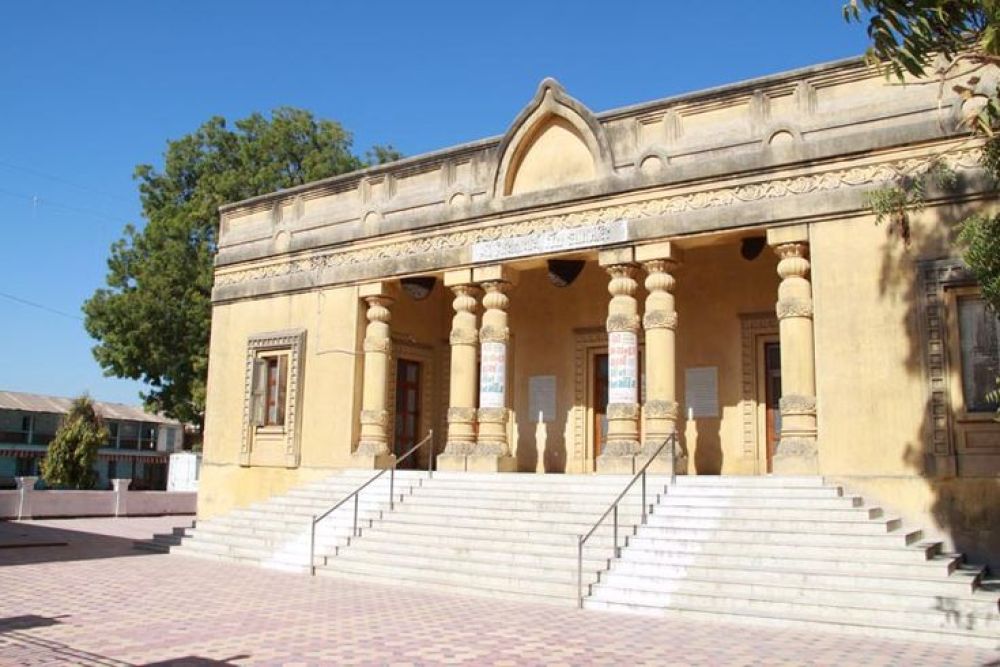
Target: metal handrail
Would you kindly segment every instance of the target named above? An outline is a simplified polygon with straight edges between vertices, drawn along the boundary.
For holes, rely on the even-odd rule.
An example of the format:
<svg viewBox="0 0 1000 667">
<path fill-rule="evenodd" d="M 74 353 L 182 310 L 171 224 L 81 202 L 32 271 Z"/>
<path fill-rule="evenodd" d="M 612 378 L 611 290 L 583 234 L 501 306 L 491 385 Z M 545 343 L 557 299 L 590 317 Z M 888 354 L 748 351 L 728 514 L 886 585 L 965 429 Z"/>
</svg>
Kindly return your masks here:
<svg viewBox="0 0 1000 667">
<path fill-rule="evenodd" d="M 577 546 L 577 608 L 582 608 L 583 601 L 582 586 L 582 573 L 583 551 L 584 544 L 604 521 L 609 514 L 613 514 L 613 557 L 617 558 L 620 554 L 618 543 L 618 507 L 621 501 L 638 479 L 642 479 L 642 515 L 641 522 L 645 525 L 649 507 L 646 502 L 646 470 L 669 442 L 671 446 L 671 486 L 676 482 L 676 458 L 677 434 L 675 430 L 661 443 L 642 467 L 633 477 L 609 507 L 593 525 L 586 534 L 578 535 Z"/>
<path fill-rule="evenodd" d="M 394 510 L 395 501 L 394 496 L 394 484 L 395 472 L 398 464 L 406 459 L 422 446 L 433 441 L 433 432 L 431 428 L 426 437 L 412 447 L 399 457 L 394 459 L 390 468 L 386 468 L 379 471 L 351 493 L 321 514 L 312 516 L 311 520 L 309 550 L 309 569 L 311 574 L 315 576 L 315 540 L 317 524 L 343 505 L 353 497 L 354 501 L 352 531 L 350 536 L 355 537 L 361 535 L 357 525 L 358 519 L 359 497 L 363 490 L 378 479 L 388 471 L 390 475 L 389 502 L 390 511 Z M 430 479 L 433 475 L 433 467 L 434 451 L 432 445 L 428 458 L 427 472 Z"/>
</svg>

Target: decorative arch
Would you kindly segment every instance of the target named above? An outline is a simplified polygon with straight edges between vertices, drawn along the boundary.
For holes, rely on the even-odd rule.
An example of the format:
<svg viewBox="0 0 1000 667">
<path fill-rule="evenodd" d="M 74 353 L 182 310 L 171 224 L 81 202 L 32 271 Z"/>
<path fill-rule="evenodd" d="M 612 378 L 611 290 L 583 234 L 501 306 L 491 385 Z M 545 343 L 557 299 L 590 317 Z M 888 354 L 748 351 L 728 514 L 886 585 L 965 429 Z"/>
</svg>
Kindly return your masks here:
<svg viewBox="0 0 1000 667">
<path fill-rule="evenodd" d="M 545 78 L 531 102 L 522 110 L 504 136 L 497 149 L 498 161 L 492 184 L 492 196 L 504 196 L 545 189 L 603 178 L 613 173 L 613 163 L 610 145 L 604 128 L 591 111 L 566 93 L 560 84 L 552 78 Z M 560 159 L 560 169 L 542 169 L 546 161 L 556 158 Z M 532 173 L 522 174 L 522 167 L 527 172 L 537 171 L 545 177 L 531 182 Z"/>
</svg>

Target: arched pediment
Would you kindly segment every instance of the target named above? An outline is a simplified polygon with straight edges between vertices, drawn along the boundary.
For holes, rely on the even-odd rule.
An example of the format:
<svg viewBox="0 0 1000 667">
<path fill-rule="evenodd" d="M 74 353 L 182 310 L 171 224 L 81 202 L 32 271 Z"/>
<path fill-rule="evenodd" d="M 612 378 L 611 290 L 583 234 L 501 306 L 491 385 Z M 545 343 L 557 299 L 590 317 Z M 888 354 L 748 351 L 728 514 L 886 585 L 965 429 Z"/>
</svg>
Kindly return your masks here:
<svg viewBox="0 0 1000 667">
<path fill-rule="evenodd" d="M 494 197 L 544 190 L 599 179 L 612 173 L 612 157 L 609 143 L 604 129 L 594 115 L 582 104 L 568 95 L 557 81 L 548 77 L 541 84 L 534 98 L 517 117 L 498 146 L 498 162 L 492 185 Z"/>
</svg>

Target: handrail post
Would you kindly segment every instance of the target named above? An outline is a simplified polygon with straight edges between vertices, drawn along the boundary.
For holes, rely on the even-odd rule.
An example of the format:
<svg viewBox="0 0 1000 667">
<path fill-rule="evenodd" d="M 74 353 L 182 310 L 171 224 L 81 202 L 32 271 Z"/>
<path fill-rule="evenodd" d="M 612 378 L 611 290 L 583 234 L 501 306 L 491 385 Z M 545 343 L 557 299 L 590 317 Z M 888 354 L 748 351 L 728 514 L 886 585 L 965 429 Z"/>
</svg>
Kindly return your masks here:
<svg viewBox="0 0 1000 667">
<path fill-rule="evenodd" d="M 613 517 L 614 524 L 613 537 L 613 553 L 615 558 L 619 558 L 618 543 L 618 506 L 617 502 L 614 506 Z"/>
<path fill-rule="evenodd" d="M 583 549 L 583 536 L 578 534 L 577 553 L 577 607 L 582 608 L 583 597 L 582 588 L 582 571 Z"/>
<path fill-rule="evenodd" d="M 676 485 L 676 456 L 677 436 L 677 432 L 675 429 L 671 436 L 671 486 Z"/>
<path fill-rule="evenodd" d="M 433 475 L 433 468 L 432 470 L 434 455 L 434 449 L 433 430 L 431 429 L 428 434 L 429 444 L 428 463 L 427 465 L 428 479 L 431 479 Z"/>
<path fill-rule="evenodd" d="M 646 523 L 647 503 L 646 505 L 646 472 L 645 467 L 642 472 L 641 489 L 642 487 L 642 512 L 641 521 L 643 525 Z"/>
<path fill-rule="evenodd" d="M 314 514 L 311 518 L 311 523 L 309 547 L 309 559 L 308 563 L 310 574 L 311 576 L 315 576 L 315 550 L 316 528 L 316 515 Z"/>
<path fill-rule="evenodd" d="M 353 523 L 352 536 L 357 538 L 359 534 L 358 529 L 358 506 L 359 494 L 355 492 L 354 499 L 354 504 Z"/>
</svg>

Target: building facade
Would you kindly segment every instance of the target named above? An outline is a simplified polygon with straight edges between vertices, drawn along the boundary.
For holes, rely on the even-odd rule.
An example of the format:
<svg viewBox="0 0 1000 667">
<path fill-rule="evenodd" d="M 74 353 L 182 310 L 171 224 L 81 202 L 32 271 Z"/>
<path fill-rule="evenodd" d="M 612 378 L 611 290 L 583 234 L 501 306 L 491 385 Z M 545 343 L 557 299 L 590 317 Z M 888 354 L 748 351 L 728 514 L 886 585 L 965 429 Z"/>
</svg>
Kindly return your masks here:
<svg viewBox="0 0 1000 667">
<path fill-rule="evenodd" d="M 675 467 L 684 474 L 823 474 L 876 499 L 981 559 L 1000 552 L 988 509 L 1000 499 L 1000 426 L 985 395 L 997 375 L 997 329 L 950 240 L 953 221 L 993 201 L 979 164 L 980 147 L 968 138 L 961 121 L 979 103 L 927 82 L 893 83 L 852 59 L 596 114 L 548 79 L 503 135 L 223 207 L 215 282 L 204 459 L 198 513 L 206 517 L 270 496 L 343 467 L 382 467 L 433 429 L 438 469 L 582 474 L 633 471 L 675 430 L 681 437 Z M 952 183 L 928 189 L 926 206 L 909 219 L 908 244 L 872 216 L 866 193 L 944 164 L 957 176 Z M 983 92 L 997 85 L 994 72 L 979 76 Z M 668 470 L 672 458 L 664 451 L 655 466 Z"/>
<path fill-rule="evenodd" d="M 95 471 L 98 476 L 97 489 L 109 489 L 113 478 L 130 478 L 132 490 L 166 490 L 169 453 L 182 448 L 184 432 L 181 422 L 145 412 L 139 408 L 120 404 L 95 401 L 94 405 L 109 432 L 109 441 L 99 451 Z M 62 418 L 71 409 L 72 399 L 0 390 L 0 486 L 14 489 L 16 476 L 40 476 L 40 463 L 54 437 Z"/>
</svg>

